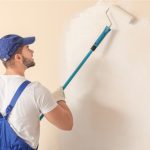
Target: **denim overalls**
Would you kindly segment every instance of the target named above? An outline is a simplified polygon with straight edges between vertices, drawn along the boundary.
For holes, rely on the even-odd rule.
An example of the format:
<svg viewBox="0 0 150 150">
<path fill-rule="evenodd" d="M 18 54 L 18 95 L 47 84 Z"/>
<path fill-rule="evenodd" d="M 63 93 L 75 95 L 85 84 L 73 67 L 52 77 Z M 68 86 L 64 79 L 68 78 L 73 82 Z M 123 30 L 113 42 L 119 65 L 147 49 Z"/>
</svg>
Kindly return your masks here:
<svg viewBox="0 0 150 150">
<path fill-rule="evenodd" d="M 34 149 L 30 147 L 26 142 L 25 144 L 25 141 L 17 135 L 11 127 L 8 121 L 8 118 L 19 97 L 23 91 L 30 82 L 30 81 L 25 80 L 27 81 L 25 81 L 20 85 L 12 99 L 10 103 L 6 109 L 6 115 L 4 116 L 2 116 L 1 112 L 0 115 L 0 150 L 34 150 Z"/>
</svg>

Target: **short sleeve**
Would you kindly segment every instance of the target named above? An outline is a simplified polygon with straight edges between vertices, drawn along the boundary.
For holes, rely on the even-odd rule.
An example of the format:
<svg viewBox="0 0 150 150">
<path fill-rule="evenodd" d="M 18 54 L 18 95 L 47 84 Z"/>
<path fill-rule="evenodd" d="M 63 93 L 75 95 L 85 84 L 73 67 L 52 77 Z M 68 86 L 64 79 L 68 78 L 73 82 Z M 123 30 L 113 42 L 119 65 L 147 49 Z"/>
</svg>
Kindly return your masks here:
<svg viewBox="0 0 150 150">
<path fill-rule="evenodd" d="M 52 95 L 50 91 L 40 83 L 38 82 L 34 82 L 35 86 L 34 87 L 34 95 L 37 107 L 38 107 L 39 111 L 43 114 L 47 113 L 55 108 L 57 105 L 56 101 L 52 98 Z"/>
</svg>

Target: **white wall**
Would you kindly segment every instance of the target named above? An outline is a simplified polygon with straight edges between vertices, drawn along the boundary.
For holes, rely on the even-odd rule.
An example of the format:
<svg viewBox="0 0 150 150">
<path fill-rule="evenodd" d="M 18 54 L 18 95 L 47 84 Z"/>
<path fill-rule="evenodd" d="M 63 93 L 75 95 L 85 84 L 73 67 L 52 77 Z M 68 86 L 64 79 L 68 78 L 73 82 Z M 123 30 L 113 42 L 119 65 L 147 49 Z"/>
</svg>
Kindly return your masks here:
<svg viewBox="0 0 150 150">
<path fill-rule="evenodd" d="M 74 17 L 70 23 L 65 40 L 64 48 L 62 51 L 62 60 L 63 64 L 61 70 L 65 72 L 61 82 L 65 81 L 70 74 L 89 50 L 93 43 L 106 25 L 108 21 L 105 15 L 105 11 L 111 3 L 119 4 L 123 8 L 135 16 L 137 20 L 134 24 L 129 24 L 126 20 L 124 16 L 120 16 L 119 12 L 111 16 L 113 23 L 112 30 L 102 43 L 92 55 L 88 61 L 67 88 L 66 93 L 68 101 L 72 109 L 74 116 L 74 127 L 72 132 L 59 134 L 60 149 L 63 150 L 149 150 L 150 148 L 150 98 L 150 50 L 149 46 L 150 34 L 150 9 L 149 11 L 150 2 L 148 1 L 142 2 L 128 1 L 101 2 L 99 1 L 96 5 L 84 10 L 83 12 Z"/>
</svg>

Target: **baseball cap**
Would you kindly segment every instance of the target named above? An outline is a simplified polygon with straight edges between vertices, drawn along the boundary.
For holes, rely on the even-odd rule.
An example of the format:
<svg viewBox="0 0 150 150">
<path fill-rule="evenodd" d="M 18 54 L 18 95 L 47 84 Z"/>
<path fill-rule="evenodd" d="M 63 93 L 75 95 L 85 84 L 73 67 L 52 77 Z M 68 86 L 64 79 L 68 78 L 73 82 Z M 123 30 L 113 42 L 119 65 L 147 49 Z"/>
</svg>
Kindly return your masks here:
<svg viewBox="0 0 150 150">
<path fill-rule="evenodd" d="M 18 35 L 14 34 L 11 34 L 4 36 L 1 38 L 0 39 L 0 58 L 2 61 L 6 61 L 16 52 L 18 48 L 22 46 L 27 45 L 34 43 L 35 39 L 35 37 L 34 36 L 30 37 L 26 37 L 24 38 Z"/>
</svg>

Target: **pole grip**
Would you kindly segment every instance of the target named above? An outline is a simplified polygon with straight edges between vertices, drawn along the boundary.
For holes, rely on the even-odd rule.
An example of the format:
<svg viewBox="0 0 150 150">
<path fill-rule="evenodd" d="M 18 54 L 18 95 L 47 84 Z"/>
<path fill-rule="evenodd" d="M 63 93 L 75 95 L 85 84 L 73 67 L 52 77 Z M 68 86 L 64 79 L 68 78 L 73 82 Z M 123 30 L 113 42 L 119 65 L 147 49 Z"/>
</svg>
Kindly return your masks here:
<svg viewBox="0 0 150 150">
<path fill-rule="evenodd" d="M 105 37 L 111 30 L 110 27 L 106 26 L 102 33 L 100 35 L 95 42 L 91 48 L 92 51 L 94 51 L 102 41 Z"/>
</svg>

